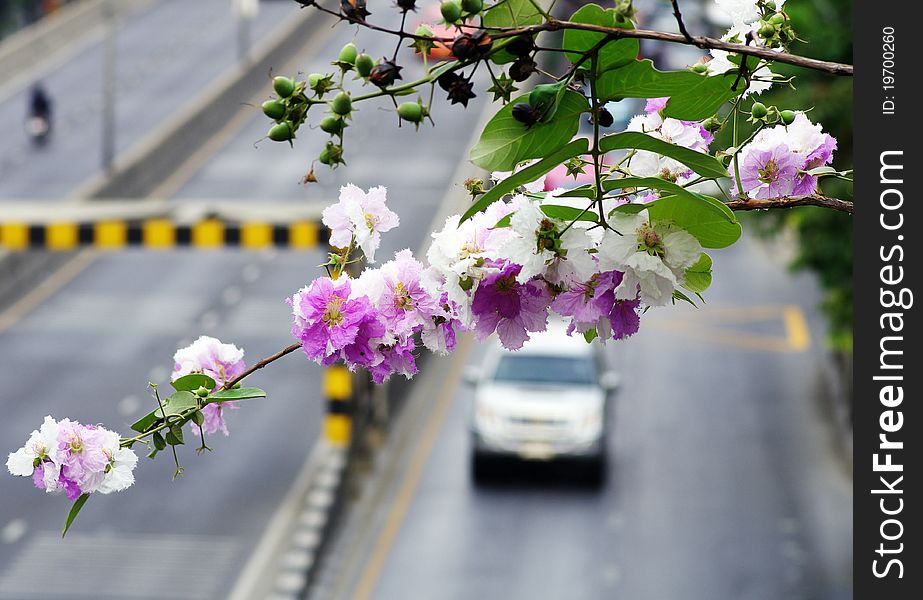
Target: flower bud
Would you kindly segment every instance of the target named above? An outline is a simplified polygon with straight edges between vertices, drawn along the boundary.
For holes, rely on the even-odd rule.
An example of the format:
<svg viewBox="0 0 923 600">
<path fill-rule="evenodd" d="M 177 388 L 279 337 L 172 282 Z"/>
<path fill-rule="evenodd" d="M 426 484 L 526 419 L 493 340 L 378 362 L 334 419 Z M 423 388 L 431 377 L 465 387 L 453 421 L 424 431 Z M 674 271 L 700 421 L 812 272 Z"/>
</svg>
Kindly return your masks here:
<svg viewBox="0 0 923 600">
<path fill-rule="evenodd" d="M 204 398 L 208 396 L 209 394 L 209 390 L 203 386 L 201 386 L 195 390 L 194 394 L 200 398 Z"/>
<path fill-rule="evenodd" d="M 309 88 L 313 90 L 319 98 L 321 96 L 333 88 L 333 81 L 332 76 L 319 73 L 311 73 L 307 79 L 307 84 Z"/>
<path fill-rule="evenodd" d="M 268 100 L 262 104 L 262 110 L 266 116 L 274 120 L 279 120 L 285 115 L 285 105 L 283 102 L 276 100 Z"/>
<path fill-rule="evenodd" d="M 273 126 L 268 132 L 267 137 L 273 141 L 280 142 L 293 140 L 294 136 L 294 131 L 292 126 L 288 121 L 284 121 Z"/>
<path fill-rule="evenodd" d="M 471 15 L 479 14 L 483 7 L 483 0 L 461 0 L 461 6 L 464 11 Z"/>
<path fill-rule="evenodd" d="M 349 67 L 355 64 L 358 54 L 357 46 L 354 43 L 350 42 L 343 46 L 340 52 L 336 63 L 347 71 Z"/>
<path fill-rule="evenodd" d="M 766 39 L 772 38 L 775 34 L 776 30 L 774 26 L 768 23 L 766 23 L 759 28 L 758 34 L 761 38 Z"/>
<path fill-rule="evenodd" d="M 375 65 L 371 71 L 369 77 L 369 81 L 379 87 L 387 87 L 393 84 L 395 80 L 402 79 L 400 72 L 403 69 L 390 59 L 383 59 L 379 64 Z"/>
<path fill-rule="evenodd" d="M 413 123 L 420 123 L 425 116 L 425 108 L 418 102 L 404 102 L 397 107 L 397 112 L 401 119 Z"/>
<path fill-rule="evenodd" d="M 354 64 L 357 74 L 361 77 L 368 78 L 374 66 L 374 61 L 370 55 L 366 53 L 359 53 L 356 58 Z"/>
<path fill-rule="evenodd" d="M 768 111 L 767 107 L 763 104 L 759 102 L 755 102 L 752 106 L 751 111 L 751 116 L 755 119 L 759 120 L 764 119 L 768 115 Z"/>
<path fill-rule="evenodd" d="M 775 2 L 771 0 L 769 0 L 763 4 L 768 11 L 775 11 L 777 10 L 777 6 Z"/>
<path fill-rule="evenodd" d="M 450 24 L 456 23 L 461 19 L 462 11 L 461 1 L 457 0 L 445 0 L 441 3 L 440 10 L 445 21 Z"/>
<path fill-rule="evenodd" d="M 330 102 L 331 111 L 335 114 L 342 116 L 350 114 L 352 107 L 351 98 L 347 92 L 339 92 Z"/>
<path fill-rule="evenodd" d="M 776 13 L 769 17 L 768 22 L 773 25 L 780 26 L 784 24 L 786 19 L 784 13 Z"/>
<path fill-rule="evenodd" d="M 697 63 L 691 66 L 691 70 L 696 73 L 701 74 L 705 74 L 708 70 L 708 66 L 704 63 Z"/>
<path fill-rule="evenodd" d="M 318 160 L 323 164 L 334 167 L 341 163 L 345 164 L 342 158 L 343 152 L 343 147 L 332 142 L 328 142 L 324 149 L 320 153 Z"/>
<path fill-rule="evenodd" d="M 784 110 L 780 112 L 780 119 L 784 125 L 789 125 L 795 121 L 796 115 L 795 111 L 789 110 Z"/>
<path fill-rule="evenodd" d="M 341 133 L 345 125 L 345 124 L 342 118 L 337 116 L 326 116 L 319 124 L 320 129 L 325 132 L 332 135 L 336 135 Z"/>
<path fill-rule="evenodd" d="M 714 117 L 710 117 L 702 122 L 702 126 L 707 132 L 714 133 L 720 129 L 722 124 Z"/>
<path fill-rule="evenodd" d="M 292 78 L 281 76 L 277 76 L 273 78 L 273 88 L 280 98 L 288 98 L 294 92 L 295 84 Z"/>
</svg>

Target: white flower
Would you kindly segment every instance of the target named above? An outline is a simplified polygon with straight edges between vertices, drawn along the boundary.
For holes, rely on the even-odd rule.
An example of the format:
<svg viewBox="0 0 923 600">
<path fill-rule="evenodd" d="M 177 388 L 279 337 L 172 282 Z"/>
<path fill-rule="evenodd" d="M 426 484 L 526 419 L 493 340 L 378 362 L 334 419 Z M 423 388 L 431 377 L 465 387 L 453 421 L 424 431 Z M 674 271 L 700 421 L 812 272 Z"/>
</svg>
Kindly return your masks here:
<svg viewBox="0 0 923 600">
<path fill-rule="evenodd" d="M 729 16 L 736 26 L 752 22 L 756 20 L 760 17 L 760 12 L 756 4 L 755 0 L 714 0 L 720 10 Z M 776 0 L 777 9 L 781 10 L 786 0 Z"/>
<path fill-rule="evenodd" d="M 43 480 L 46 491 L 51 492 L 58 490 L 58 478 L 60 471 L 60 463 L 57 438 L 58 434 L 58 424 L 52 417 L 46 416 L 40 429 L 32 432 L 29 439 L 23 447 L 9 455 L 6 465 L 12 475 L 28 477 L 33 475 L 35 468 L 35 463 L 38 459 L 43 465 Z"/>
<path fill-rule="evenodd" d="M 340 188 L 339 202 L 325 208 L 322 214 L 322 222 L 331 230 L 330 244 L 339 248 L 347 248 L 354 241 L 360 247 L 369 263 L 375 263 L 374 256 L 380 244 L 381 234 L 399 226 L 399 217 L 386 207 L 386 188 L 379 186 L 370 188 L 367 194 L 353 184 L 348 184 Z"/>
<path fill-rule="evenodd" d="M 635 299 L 640 288 L 640 299 L 649 306 L 663 306 L 669 301 L 676 286 L 683 282 L 685 271 L 697 262 L 702 252 L 700 242 L 686 231 L 664 224 L 653 225 L 649 222 L 646 209 L 635 215 L 616 213 L 610 217 L 609 223 L 618 233 L 607 231 L 600 244 L 598 252 L 601 271 L 616 270 L 624 272 L 622 281 L 615 291 L 616 298 L 623 300 Z"/>
<path fill-rule="evenodd" d="M 133 471 L 136 466 L 138 461 L 138 457 L 131 449 L 125 448 L 118 448 L 111 456 L 109 470 L 97 490 L 101 495 L 124 490 L 131 486 L 134 482 L 134 476 Z"/>
</svg>

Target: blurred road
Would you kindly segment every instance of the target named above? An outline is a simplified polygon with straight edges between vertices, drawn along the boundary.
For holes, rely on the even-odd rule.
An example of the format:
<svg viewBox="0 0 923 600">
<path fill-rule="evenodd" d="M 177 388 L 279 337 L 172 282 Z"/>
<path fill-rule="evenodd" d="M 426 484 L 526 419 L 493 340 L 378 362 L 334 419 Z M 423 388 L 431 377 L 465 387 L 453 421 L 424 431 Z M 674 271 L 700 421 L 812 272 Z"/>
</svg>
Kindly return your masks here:
<svg viewBox="0 0 923 600">
<path fill-rule="evenodd" d="M 189 444 L 180 450 L 186 474 L 171 484 L 172 466 L 169 454 L 139 464 L 136 485 L 125 493 L 92 498 L 63 543 L 58 533 L 69 506 L 62 497 L 45 497 L 24 480 L 0 476 L 0 599 L 226 598 L 318 436 L 323 407 L 318 368 L 296 353 L 250 381 L 269 390 L 269 399 L 245 405 L 227 417 L 232 437 L 211 439 L 212 452 L 198 458 Z M 149 380 L 167 387 L 175 349 L 204 333 L 240 345 L 250 363 L 289 344 L 290 310 L 283 300 L 318 274 L 323 253 L 130 251 L 114 254 L 82 254 L 21 303 L 0 314 L 0 446 L 8 452 L 21 445 L 45 414 L 101 423 L 125 433 L 133 420 L 154 407 L 144 388 Z M 418 247 L 473 133 L 480 105 L 473 102 L 469 109 L 439 107 L 439 128 L 395 128 L 394 113 L 363 105 L 355 118 L 347 139 L 348 180 L 362 186 L 388 185 L 390 207 L 402 217 L 402 227 L 388 236 L 380 252 L 383 258 L 403 247 Z M 240 115 L 217 135 L 218 142 L 192 159 L 188 168 L 168 182 L 178 203 L 197 197 L 274 201 L 331 202 L 347 172 L 318 167 L 320 183 L 306 188 L 298 184 L 327 136 L 305 131 L 295 149 L 265 141 L 254 147 L 270 124 L 255 107 L 242 107 Z M 306 70 L 332 70 L 328 62 L 356 32 L 340 26 L 323 46 L 296 61 Z M 37 197 L 63 193 L 89 174 L 64 166 L 60 176 L 34 192 Z M 52 142 L 48 160 L 83 160 L 63 135 Z M 26 167 L 14 180 L 4 175 L 2 193 L 26 194 L 33 172 Z M 195 5 L 196 23 L 183 23 L 183 41 L 206 28 L 208 10 Z M 376 57 L 391 51 L 389 39 L 361 43 Z M 165 103 L 175 96 L 173 110 L 181 103 L 182 91 L 161 80 Z M 262 19 L 279 3 L 264 1 Z M 159 35 L 154 25 L 147 33 L 147 40 Z"/>
<path fill-rule="evenodd" d="M 716 280 L 704 308 L 653 309 L 642 318 L 641 332 L 629 341 L 608 345 L 609 362 L 625 377 L 613 410 L 608 483 L 600 490 L 587 489 L 565 465 L 532 464 L 520 469 L 509 467 L 495 483 L 476 488 L 469 477 L 468 418 L 472 391 L 459 383 L 463 365 L 481 358 L 472 342 L 454 358 L 429 363 L 415 389 L 421 403 L 409 406 L 427 414 L 396 433 L 343 530 L 312 597 L 318 600 L 464 600 L 473 599 L 536 600 L 629 598 L 635 600 L 844 600 L 851 597 L 851 481 L 819 403 L 823 322 L 814 309 L 818 294 L 809 278 L 788 275 L 777 252 L 746 238 L 732 249 L 714 253 Z"/>
<path fill-rule="evenodd" d="M 205 87 L 237 62 L 237 25 L 231 14 L 229 0 L 159 0 L 150 7 L 119 22 L 117 35 L 116 120 L 116 151 L 120 154 L 137 143 L 203 92 Z M 85 47 L 49 72 L 37 73 L 34 79 L 42 82 L 53 100 L 54 128 L 50 142 L 43 148 L 34 148 L 25 134 L 24 125 L 30 89 L 0 89 L 0 139 L 4 140 L 0 153 L 0 198 L 64 198 L 99 171 L 101 163 L 103 64 L 103 45 L 101 41 Z M 252 38 L 256 44 L 282 23 L 286 15 L 298 10 L 292 1 L 264 1 L 252 26 Z"/>
</svg>

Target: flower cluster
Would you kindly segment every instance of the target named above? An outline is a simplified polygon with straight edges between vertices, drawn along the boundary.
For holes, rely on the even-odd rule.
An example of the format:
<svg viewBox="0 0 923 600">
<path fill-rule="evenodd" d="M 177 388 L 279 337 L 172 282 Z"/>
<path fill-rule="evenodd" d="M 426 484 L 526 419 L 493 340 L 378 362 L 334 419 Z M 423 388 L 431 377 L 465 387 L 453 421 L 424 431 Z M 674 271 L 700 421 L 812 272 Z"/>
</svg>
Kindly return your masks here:
<svg viewBox="0 0 923 600">
<path fill-rule="evenodd" d="M 108 494 L 126 489 L 134 483 L 133 471 L 139 459 L 131 449 L 120 447 L 120 435 L 97 425 L 84 425 L 68 419 L 58 421 L 47 415 L 40 428 L 32 433 L 24 446 L 8 456 L 7 467 L 10 473 L 17 476 L 31 477 L 36 487 L 50 493 L 64 492 L 69 500 L 75 500 L 83 494 L 95 493 Z"/>
<path fill-rule="evenodd" d="M 830 164 L 837 145 L 836 139 L 822 131 L 821 125 L 812 123 L 803 112 L 797 112 L 792 123 L 788 125 L 781 124 L 760 131 L 749 144 L 743 147 L 738 157 L 742 191 L 752 198 L 766 198 L 813 194 L 817 188 L 817 177 L 808 173 L 811 169 Z M 738 193 L 736 182 L 732 192 Z"/>
<path fill-rule="evenodd" d="M 396 373 L 410 378 L 417 370 L 414 354 L 417 336 L 428 350 L 442 354 L 453 350 L 457 332 L 470 329 L 481 341 L 495 333 L 507 349 L 520 349 L 532 333 L 545 330 L 552 311 L 569 322 L 568 332 L 620 340 L 638 331 L 642 307 L 666 305 L 684 280 L 686 270 L 699 260 L 703 249 L 694 236 L 667 223 L 651 222 L 646 210 L 611 215 L 609 228 L 590 228 L 586 222 L 557 218 L 554 211 L 573 203 L 574 199 L 533 192 L 528 196 L 519 193 L 507 201 L 498 201 L 463 222 L 457 214 L 448 218 L 442 230 L 433 234 L 425 265 L 405 249 L 378 269 L 367 269 L 354 279 L 345 275 L 318 278 L 289 298 L 294 320 L 292 332 L 309 358 L 325 366 L 341 360 L 352 369 L 366 368 L 379 383 Z M 657 117 L 660 132 L 673 132 L 691 147 L 701 147 L 710 141 L 699 125 Z M 347 224 L 331 236 L 346 236 Z M 343 209 L 337 204 L 327 210 L 336 214 Z M 687 176 L 684 169 L 676 176 Z"/>
<path fill-rule="evenodd" d="M 700 122 L 684 121 L 662 116 L 662 111 L 670 98 L 648 98 L 645 108 L 645 112 L 632 118 L 627 127 L 627 131 L 641 132 L 675 145 L 706 153 L 714 137 Z M 674 159 L 644 150 L 637 150 L 630 159 L 628 167 L 633 175 L 644 177 L 659 177 L 674 182 L 683 183 L 692 179 L 694 174 L 689 168 Z"/>
<path fill-rule="evenodd" d="M 219 340 L 208 336 L 201 336 L 189 346 L 178 350 L 174 355 L 174 369 L 172 375 L 172 380 L 194 373 L 204 374 L 212 378 L 219 387 L 243 373 L 247 367 L 243 359 L 244 351 L 231 344 L 223 343 Z M 228 431 L 224 417 L 224 409 L 237 409 L 237 403 L 233 401 L 210 402 L 201 409 L 204 419 L 202 430 L 207 434 L 213 434 L 219 431 L 228 436 Z"/>
<path fill-rule="evenodd" d="M 762 21 L 763 11 L 755 0 L 715 0 L 719 10 L 726 15 L 734 25 L 720 38 L 724 41 L 748 45 L 769 46 L 776 50 L 782 51 L 781 46 L 774 43 L 778 37 L 779 24 Z M 706 66 L 708 75 L 719 75 L 739 70 L 741 57 L 736 57 L 727 51 L 716 49 L 710 49 L 711 58 Z M 765 61 L 761 61 L 749 78 L 749 84 L 742 97 L 752 94 L 759 94 L 769 89 L 775 80 L 775 76 Z M 785 0 L 774 1 L 774 10 L 782 10 Z M 767 33 L 767 26 L 772 31 Z"/>
</svg>

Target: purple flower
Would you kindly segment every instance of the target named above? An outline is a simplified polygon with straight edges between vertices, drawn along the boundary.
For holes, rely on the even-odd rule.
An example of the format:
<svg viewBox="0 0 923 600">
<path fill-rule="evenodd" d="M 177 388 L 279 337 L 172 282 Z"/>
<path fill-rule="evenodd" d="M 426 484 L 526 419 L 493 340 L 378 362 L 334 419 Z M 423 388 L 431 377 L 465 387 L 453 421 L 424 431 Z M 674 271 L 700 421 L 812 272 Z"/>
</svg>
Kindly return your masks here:
<svg viewBox="0 0 923 600">
<path fill-rule="evenodd" d="M 612 337 L 617 340 L 630 336 L 638 331 L 640 323 L 638 311 L 641 302 L 639 298 L 628 300 L 616 300 L 613 290 L 622 283 L 623 273 L 615 270 L 595 274 L 589 281 L 574 284 L 566 291 L 558 295 L 551 307 L 562 316 L 572 316 L 572 321 L 568 329 L 568 335 L 576 331 L 580 333 L 596 329 L 602 341 Z"/>
<path fill-rule="evenodd" d="M 343 348 L 342 355 L 350 369 L 354 370 L 358 365 L 368 369 L 381 361 L 381 353 L 378 349 L 379 342 L 387 335 L 386 327 L 373 311 L 368 311 L 360 321 L 354 340 Z M 332 361 L 324 364 L 332 364 Z"/>
<path fill-rule="evenodd" d="M 105 436 L 104 430 L 95 426 L 90 426 L 64 419 L 59 423 L 58 442 L 59 458 L 61 462 L 61 477 L 66 483 L 71 482 L 83 487 L 98 475 L 103 474 L 110 459 L 104 450 Z M 72 494 L 68 488 L 68 497 Z"/>
<path fill-rule="evenodd" d="M 320 362 L 338 356 L 341 350 L 355 342 L 361 326 L 367 319 L 371 310 L 370 301 L 365 297 L 350 299 L 350 280 L 345 278 L 334 281 L 327 277 L 323 277 L 314 280 L 310 285 L 297 292 L 290 300 L 293 308 L 294 322 L 291 334 L 301 341 L 303 350 L 310 359 Z"/>
<path fill-rule="evenodd" d="M 204 419 L 202 426 L 202 430 L 205 434 L 212 435 L 220 431 L 226 436 L 229 434 L 223 413 L 225 409 L 235 409 L 239 408 L 236 401 L 225 401 L 223 402 L 213 402 L 206 405 L 201 409 Z"/>
<path fill-rule="evenodd" d="M 645 112 L 650 113 L 658 112 L 663 109 L 666 105 L 670 98 L 668 97 L 662 97 L 660 98 L 648 98 L 646 102 L 645 108 Z"/>
<path fill-rule="evenodd" d="M 744 158 L 740 171 L 741 180 L 744 190 L 750 197 L 759 198 L 768 198 L 790 196 L 793 192 L 798 172 L 797 156 L 789 150 L 787 146 L 780 144 L 769 150 L 754 149 L 748 152 Z"/>
<path fill-rule="evenodd" d="M 824 134 L 824 141 L 819 146 L 809 153 L 802 168 L 803 172 L 832 163 L 833 152 L 837 147 L 837 143 L 836 139 L 828 134 Z M 817 191 L 817 180 L 816 176 L 805 174 L 800 174 L 797 180 L 793 193 L 795 195 L 810 195 Z"/>
<path fill-rule="evenodd" d="M 244 351 L 231 344 L 223 343 L 218 339 L 207 336 L 202 336 L 190 345 L 177 351 L 174 356 L 175 365 L 172 377 L 174 380 L 191 373 L 202 373 L 214 379 L 219 387 L 232 380 L 244 372 L 247 367 L 243 359 Z M 228 436 L 228 431 L 223 414 L 224 408 L 237 409 L 237 403 L 233 401 L 209 403 L 201 410 L 205 419 L 201 429 L 208 435 L 221 431 Z"/>
<path fill-rule="evenodd" d="M 379 348 L 383 358 L 381 362 L 369 369 L 374 383 L 380 384 L 386 381 L 394 374 L 400 374 L 409 379 L 418 372 L 413 352 L 416 346 L 412 337 L 388 346 L 383 346 Z"/>
<path fill-rule="evenodd" d="M 410 250 L 402 250 L 395 255 L 395 259 L 387 263 L 380 269 L 383 280 L 382 293 L 375 303 L 389 330 L 399 336 L 407 336 L 432 322 L 433 318 L 442 314 L 442 309 L 436 301 L 422 285 L 420 280 L 424 266 L 414 258 Z"/>
<path fill-rule="evenodd" d="M 531 280 L 523 284 L 516 280 L 522 266 L 510 263 L 502 267 L 499 272 L 492 273 L 486 276 L 475 293 L 471 308 L 477 322 L 474 329 L 478 340 L 484 340 L 496 331 L 504 347 L 512 350 L 519 349 L 529 339 L 528 332 L 544 331 L 547 326 L 548 311 L 551 301 L 551 295 L 546 284 L 537 280 Z"/>
</svg>

